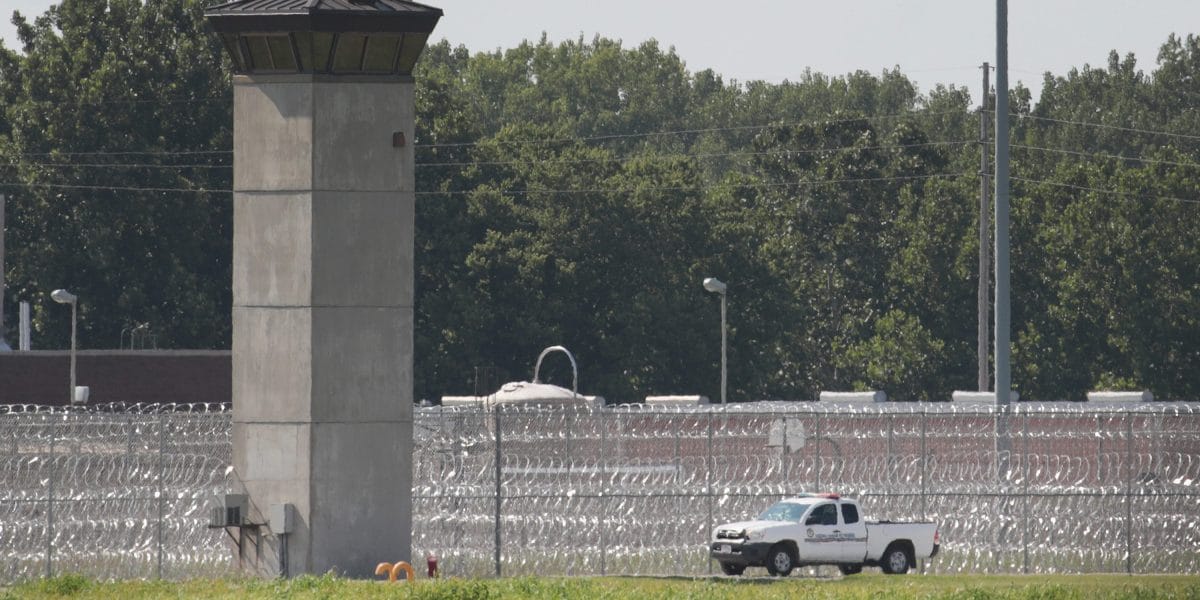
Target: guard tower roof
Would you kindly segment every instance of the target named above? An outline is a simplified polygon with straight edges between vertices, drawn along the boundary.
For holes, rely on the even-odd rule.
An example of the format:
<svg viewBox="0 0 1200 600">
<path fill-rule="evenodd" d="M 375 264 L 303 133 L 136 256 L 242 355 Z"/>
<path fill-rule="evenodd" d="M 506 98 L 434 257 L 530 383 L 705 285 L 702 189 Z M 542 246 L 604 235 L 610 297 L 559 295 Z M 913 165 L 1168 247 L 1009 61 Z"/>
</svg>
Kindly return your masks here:
<svg viewBox="0 0 1200 600">
<path fill-rule="evenodd" d="M 405 0 L 234 0 L 208 7 L 204 13 L 217 32 L 329 31 L 370 33 L 375 32 L 430 33 L 443 13 L 441 9 Z"/>
</svg>

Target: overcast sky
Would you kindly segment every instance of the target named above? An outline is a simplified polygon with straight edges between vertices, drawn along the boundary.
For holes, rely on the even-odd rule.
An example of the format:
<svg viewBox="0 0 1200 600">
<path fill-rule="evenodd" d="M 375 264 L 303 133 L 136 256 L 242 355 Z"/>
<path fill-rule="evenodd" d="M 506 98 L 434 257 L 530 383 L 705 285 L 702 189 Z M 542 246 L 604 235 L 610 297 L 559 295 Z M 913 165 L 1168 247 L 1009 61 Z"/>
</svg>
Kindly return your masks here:
<svg viewBox="0 0 1200 600">
<path fill-rule="evenodd" d="M 692 71 L 711 68 L 728 79 L 780 81 L 798 78 L 805 68 L 833 75 L 863 69 L 876 74 L 897 65 L 926 91 L 938 83 L 968 86 L 977 102 L 981 80 L 978 64 L 995 61 L 995 1 L 989 0 L 743 0 L 739 2 L 697 0 L 427 0 L 446 12 L 433 35 L 476 51 L 510 47 L 525 39 L 536 40 L 545 32 L 554 41 L 599 35 L 622 40 L 629 48 L 653 37 L 664 47 L 674 47 Z M 1009 0 L 1010 82 L 1021 81 L 1038 93 L 1043 72 L 1064 73 L 1071 67 L 1105 65 L 1109 50 L 1134 53 L 1144 71 L 1154 70 L 1158 49 L 1171 32 L 1184 36 L 1200 29 L 1200 0 Z M 2 0 L 4 21 L 0 34 L 9 48 L 17 46 L 9 17 L 14 8 L 29 16 L 42 14 L 56 0 Z"/>
</svg>

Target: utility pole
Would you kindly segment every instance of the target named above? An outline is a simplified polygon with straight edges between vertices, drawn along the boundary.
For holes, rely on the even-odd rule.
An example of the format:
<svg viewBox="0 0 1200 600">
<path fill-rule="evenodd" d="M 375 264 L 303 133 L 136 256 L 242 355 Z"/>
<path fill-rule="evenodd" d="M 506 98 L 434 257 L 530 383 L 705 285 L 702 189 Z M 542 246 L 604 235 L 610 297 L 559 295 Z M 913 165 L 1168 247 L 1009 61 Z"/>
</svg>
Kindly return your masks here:
<svg viewBox="0 0 1200 600">
<path fill-rule="evenodd" d="M 1009 481 L 1010 461 L 1012 443 L 1009 422 L 1011 392 L 1010 365 L 1010 325 L 1009 204 L 1009 156 L 1007 50 L 1007 29 L 1008 11 L 1007 0 L 996 0 L 996 54 L 997 64 L 995 118 L 995 262 L 994 388 L 996 408 L 996 440 L 997 474 L 1003 483 Z"/>
<path fill-rule="evenodd" d="M 12 349 L 5 340 L 4 315 L 4 297 L 6 288 L 5 267 L 5 203 L 6 199 L 4 194 L 0 194 L 0 351 L 7 351 Z"/>
<path fill-rule="evenodd" d="M 1009 253 L 1009 158 L 1007 50 L 1007 0 L 997 0 L 996 33 L 996 52 L 997 64 L 995 117 L 996 121 L 995 136 L 996 157 L 995 204 L 995 384 L 996 402 L 1000 405 L 1008 405 L 1010 398 L 1011 385 L 1010 372 L 1010 276 Z"/>
<path fill-rule="evenodd" d="M 990 312 L 991 231 L 989 191 L 989 173 L 987 137 L 988 103 L 990 92 L 989 79 L 990 73 L 988 62 L 982 64 L 983 84 L 981 100 L 979 144 L 981 152 L 980 175 L 979 246 L 979 259 L 977 305 L 978 322 L 977 333 L 978 376 L 978 391 L 985 392 L 989 390 L 990 379 L 988 366 L 990 334 L 989 322 Z"/>
</svg>

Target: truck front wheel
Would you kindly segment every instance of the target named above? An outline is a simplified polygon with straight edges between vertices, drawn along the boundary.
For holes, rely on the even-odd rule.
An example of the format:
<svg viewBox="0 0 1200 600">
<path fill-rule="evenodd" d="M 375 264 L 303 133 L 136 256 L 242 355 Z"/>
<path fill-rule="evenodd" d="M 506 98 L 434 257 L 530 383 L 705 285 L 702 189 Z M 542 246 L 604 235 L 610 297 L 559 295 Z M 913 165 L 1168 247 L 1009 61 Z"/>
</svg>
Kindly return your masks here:
<svg viewBox="0 0 1200 600">
<path fill-rule="evenodd" d="M 782 577 L 788 576 L 795 566 L 795 560 L 791 551 L 785 544 L 777 544 L 770 549 L 767 555 L 766 566 L 769 574 L 773 576 Z"/>
</svg>

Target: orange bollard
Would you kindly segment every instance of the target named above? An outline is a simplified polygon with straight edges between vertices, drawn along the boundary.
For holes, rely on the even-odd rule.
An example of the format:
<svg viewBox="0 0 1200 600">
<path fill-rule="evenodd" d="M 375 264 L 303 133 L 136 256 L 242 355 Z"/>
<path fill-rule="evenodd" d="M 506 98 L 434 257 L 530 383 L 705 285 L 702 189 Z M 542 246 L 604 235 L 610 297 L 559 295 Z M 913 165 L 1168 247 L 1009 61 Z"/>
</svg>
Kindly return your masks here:
<svg viewBox="0 0 1200 600">
<path fill-rule="evenodd" d="M 413 567 L 407 562 L 403 561 L 399 561 L 392 566 L 390 576 L 390 581 L 396 581 L 399 576 L 399 572 L 402 571 L 406 574 L 406 581 L 413 581 L 415 578 L 415 573 Z"/>
<path fill-rule="evenodd" d="M 378 564 L 375 570 L 376 576 L 387 575 L 389 581 L 395 581 L 396 577 L 392 564 L 384 562 Z"/>
<path fill-rule="evenodd" d="M 401 572 L 405 573 L 407 582 L 415 579 L 415 573 L 413 568 L 408 562 L 400 561 L 394 564 L 383 562 L 378 564 L 375 570 L 377 576 L 387 575 L 389 583 L 397 581 Z"/>
</svg>

